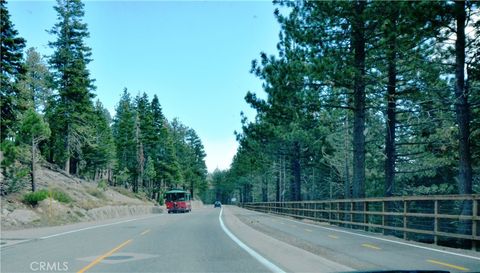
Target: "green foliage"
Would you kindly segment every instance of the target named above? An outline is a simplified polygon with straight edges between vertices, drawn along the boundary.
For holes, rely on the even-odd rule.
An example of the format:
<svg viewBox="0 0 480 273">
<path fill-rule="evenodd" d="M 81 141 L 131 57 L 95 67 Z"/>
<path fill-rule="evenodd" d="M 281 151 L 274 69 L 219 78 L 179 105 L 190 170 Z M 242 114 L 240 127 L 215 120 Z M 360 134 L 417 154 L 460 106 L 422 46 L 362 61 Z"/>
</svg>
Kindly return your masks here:
<svg viewBox="0 0 480 273">
<path fill-rule="evenodd" d="M 116 148 L 117 170 L 117 175 L 121 176 L 118 180 L 123 186 L 128 182 L 128 178 L 136 173 L 136 149 L 134 140 L 135 138 L 135 131 L 134 108 L 131 101 L 130 95 L 125 88 L 116 109 L 116 114 L 113 120 L 112 130 Z M 125 176 L 129 173 L 128 177 Z"/>
<path fill-rule="evenodd" d="M 19 139 L 23 142 L 30 145 L 35 144 L 35 146 L 39 142 L 49 137 L 51 133 L 49 126 L 49 124 L 45 122 L 43 118 L 30 107 L 23 116 L 20 122 L 19 135 Z"/>
<path fill-rule="evenodd" d="M 108 185 L 106 181 L 102 179 L 103 180 L 100 180 L 97 184 L 97 188 L 102 189 L 100 190 L 106 191 L 108 189 Z"/>
<path fill-rule="evenodd" d="M 405 195 L 409 196 L 416 195 L 439 195 L 454 194 L 455 192 L 455 188 L 454 186 L 450 184 L 443 183 L 438 185 L 435 184 L 431 186 L 422 186 L 424 185 L 417 187 L 409 187 L 405 188 L 402 194 Z"/>
<path fill-rule="evenodd" d="M 59 189 L 53 189 L 49 191 L 48 190 L 49 196 L 50 197 L 54 198 L 53 199 L 63 203 L 70 203 L 72 200 L 70 196 L 65 192 Z"/>
<path fill-rule="evenodd" d="M 23 202 L 32 206 L 37 206 L 39 202 L 48 198 L 52 198 L 53 199 L 63 203 L 70 203 L 72 200 L 68 194 L 63 191 L 59 189 L 55 189 L 49 190 L 43 189 L 45 190 L 41 190 L 26 194 L 23 197 Z"/>
<path fill-rule="evenodd" d="M 20 91 L 19 101 L 25 107 L 33 108 L 36 112 L 43 112 L 48 108 L 50 99 L 53 93 L 51 86 L 52 79 L 49 71 L 40 54 L 32 47 L 27 50 L 26 54 L 25 67 L 26 71 L 25 75 L 18 84 Z"/>
<path fill-rule="evenodd" d="M 49 192 L 46 190 L 41 190 L 39 191 L 38 191 L 30 193 L 24 195 L 23 200 L 24 203 L 33 206 L 37 206 L 39 202 L 44 200 L 49 197 Z"/>
<path fill-rule="evenodd" d="M 0 100 L 1 112 L 0 135 L 0 141 L 4 141 L 8 135 L 13 133 L 15 130 L 15 123 L 17 120 L 18 114 L 24 110 L 18 103 L 19 90 L 15 83 L 19 80 L 24 72 L 24 67 L 22 63 L 23 53 L 23 49 L 25 46 L 25 39 L 18 36 L 18 31 L 14 28 L 14 24 L 10 20 L 10 15 L 7 9 L 5 0 L 0 0 L 0 29 L 1 33 L 0 46 Z"/>
<path fill-rule="evenodd" d="M 146 93 L 140 94 L 133 99 L 125 88 L 116 109 L 116 114 L 113 120 L 100 101 L 92 102 L 94 89 L 93 80 L 87 67 L 91 60 L 91 50 L 84 41 L 89 37 L 87 25 L 83 22 L 84 4 L 79 0 L 58 0 L 54 8 L 57 14 L 57 21 L 49 32 L 54 38 L 49 44 L 53 52 L 48 58 L 48 69 L 39 53 L 33 48 L 28 49 L 26 61 L 22 63 L 22 52 L 26 41 L 20 37 L 10 21 L 5 1 L 1 0 L 1 62 L 2 110 L 1 147 L 4 159 L 2 163 L 3 178 L 0 189 L 2 195 L 24 188 L 29 171 L 24 165 L 29 164 L 33 191 L 35 191 L 35 175 L 36 163 L 42 155 L 49 162 L 61 166 L 71 174 L 89 178 L 98 182 L 98 187 L 105 190 L 108 183 L 136 191 L 135 198 L 154 198 L 162 203 L 162 192 L 169 187 L 177 186 L 202 191 L 206 190 L 206 179 L 205 152 L 200 139 L 194 130 L 182 125 L 177 119 L 171 123 L 164 117 L 158 97 L 155 95 L 151 101 Z M 54 193 L 59 198 L 67 202 L 68 198 L 61 193 Z"/>
<path fill-rule="evenodd" d="M 95 127 L 94 108 L 91 100 L 94 96 L 91 92 L 94 88 L 87 66 L 90 61 L 91 49 L 85 45 L 84 41 L 89 35 L 86 24 L 82 22 L 84 14 L 84 4 L 79 0 L 58 0 L 55 9 L 58 15 L 58 21 L 49 32 L 56 37 L 56 41 L 48 43 L 54 52 L 49 61 L 52 72 L 53 87 L 59 92 L 46 111 L 47 119 L 51 125 L 52 135 L 51 143 L 54 154 L 52 159 L 58 164 L 63 166 L 68 172 L 80 173 L 80 167 L 78 163 L 83 160 L 85 147 L 91 141 L 91 137 L 96 135 L 92 132 Z"/>
<path fill-rule="evenodd" d="M 95 106 L 91 122 L 93 126 L 91 135 L 89 140 L 83 148 L 84 161 L 86 161 L 85 168 L 85 172 L 90 174 L 93 178 L 97 172 L 104 170 L 112 169 L 115 156 L 115 146 L 112 131 L 109 124 L 111 119 L 110 115 L 99 100 L 97 100 Z"/>
<path fill-rule="evenodd" d="M 128 187 L 128 182 L 130 178 L 130 175 L 127 168 L 122 169 L 124 170 L 118 171 L 118 173 L 116 175 L 116 181 L 118 185 L 122 185 L 126 187 Z"/>
<path fill-rule="evenodd" d="M 143 192 L 160 202 L 162 198 L 161 191 L 171 187 L 189 188 L 192 192 L 196 190 L 206 190 L 206 179 L 205 152 L 200 139 L 193 129 L 188 128 L 176 119 L 169 123 L 163 115 L 159 101 L 155 95 L 150 103 L 147 93 L 139 94 L 133 101 L 125 88 L 116 109 L 116 114 L 113 120 L 113 135 L 115 140 L 117 165 L 116 176 L 116 184 L 131 187 L 133 191 Z"/>
<path fill-rule="evenodd" d="M 14 165 L 7 168 L 5 172 L 4 177 L 5 184 L 2 185 L 2 190 L 1 190 L 4 194 L 8 194 L 17 192 L 24 188 L 28 179 L 29 170 L 19 163 L 15 163 Z"/>
<path fill-rule="evenodd" d="M 465 159 L 465 151 L 459 151 L 459 144 L 466 141 L 458 138 L 459 129 L 458 114 L 451 111 L 458 103 L 453 95 L 455 88 L 455 72 L 453 62 L 461 49 L 452 47 L 450 41 L 456 14 L 452 13 L 451 2 L 377 2 L 275 1 L 279 8 L 275 13 L 281 28 L 277 55 L 273 57 L 261 52 L 259 60 L 252 61 L 252 73 L 262 80 L 266 99 L 261 99 L 253 92 L 248 92 L 245 99 L 258 114 L 252 122 L 242 116 L 242 132 L 236 134 L 239 146 L 226 180 L 235 188 L 226 195 L 238 197 L 243 202 L 251 201 L 317 199 L 368 196 L 411 194 L 448 194 L 458 192 L 459 188 L 455 184 L 468 186 L 463 178 L 458 180 L 459 166 L 465 170 L 468 161 L 473 164 L 474 180 L 478 171 L 478 141 L 473 141 L 480 127 L 478 106 L 480 101 L 478 47 L 473 36 L 467 37 L 467 48 L 468 100 L 471 104 L 470 131 L 471 159 Z M 473 16 L 467 20 L 468 28 L 480 29 L 479 19 Z M 465 5 L 467 15 L 478 12 L 478 4 Z M 218 190 L 222 192 L 223 185 L 217 183 Z M 463 164 L 459 163 L 463 153 Z"/>
</svg>

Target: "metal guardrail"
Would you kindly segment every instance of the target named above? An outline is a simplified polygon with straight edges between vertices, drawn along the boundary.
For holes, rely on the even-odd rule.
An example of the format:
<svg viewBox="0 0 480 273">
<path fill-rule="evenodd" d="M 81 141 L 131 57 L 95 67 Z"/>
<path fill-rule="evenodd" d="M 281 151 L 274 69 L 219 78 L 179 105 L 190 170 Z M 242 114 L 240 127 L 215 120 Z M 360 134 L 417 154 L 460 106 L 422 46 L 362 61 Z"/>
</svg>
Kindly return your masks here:
<svg viewBox="0 0 480 273">
<path fill-rule="evenodd" d="M 479 207 L 480 195 L 474 195 L 413 196 L 380 198 L 346 199 L 319 201 L 281 202 L 254 202 L 240 204 L 244 208 L 267 213 L 271 213 L 316 221 L 326 222 L 337 225 L 352 228 L 361 228 L 367 231 L 380 232 L 393 235 L 407 239 L 446 245 L 445 241 L 464 240 L 460 243 L 470 242 L 471 249 L 476 249 L 480 244 L 480 228 L 479 230 L 480 212 Z"/>
</svg>

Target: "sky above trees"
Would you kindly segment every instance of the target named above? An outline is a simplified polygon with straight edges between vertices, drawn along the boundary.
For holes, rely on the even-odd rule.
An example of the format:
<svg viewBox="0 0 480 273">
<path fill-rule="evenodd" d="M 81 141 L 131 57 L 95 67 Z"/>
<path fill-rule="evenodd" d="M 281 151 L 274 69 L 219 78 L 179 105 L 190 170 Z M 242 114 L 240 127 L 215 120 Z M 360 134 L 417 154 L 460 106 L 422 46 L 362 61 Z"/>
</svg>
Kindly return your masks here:
<svg viewBox="0 0 480 273">
<path fill-rule="evenodd" d="M 209 171 L 228 168 L 238 146 L 233 131 L 240 130 L 240 112 L 244 111 L 249 119 L 253 119 L 254 114 L 243 98 L 248 90 L 262 95 L 261 81 L 249 73 L 251 60 L 258 58 L 261 50 L 273 55 L 278 39 L 279 26 L 273 15 L 274 7 L 269 1 L 219 2 L 177 2 L 155 1 L 150 2 L 106 1 L 86 1 L 84 22 L 88 24 L 90 35 L 86 42 L 92 49 L 92 61 L 88 66 L 95 81 L 97 97 L 112 114 L 124 88 L 128 88 L 134 95 L 145 92 L 151 97 L 156 94 L 168 119 L 178 118 L 196 130 L 204 144 L 207 155 L 206 161 Z M 27 48 L 34 47 L 43 55 L 53 54 L 47 44 L 55 38 L 46 32 L 56 21 L 53 1 L 10 1 L 8 5 L 12 21 L 21 36 L 26 39 Z"/>
</svg>

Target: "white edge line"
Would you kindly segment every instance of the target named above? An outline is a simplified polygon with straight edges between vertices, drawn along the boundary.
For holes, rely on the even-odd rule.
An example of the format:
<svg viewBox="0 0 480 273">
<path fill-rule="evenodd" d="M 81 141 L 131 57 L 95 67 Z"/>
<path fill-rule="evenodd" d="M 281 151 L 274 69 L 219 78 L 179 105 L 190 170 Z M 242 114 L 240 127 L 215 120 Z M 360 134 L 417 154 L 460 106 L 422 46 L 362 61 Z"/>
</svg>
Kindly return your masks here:
<svg viewBox="0 0 480 273">
<path fill-rule="evenodd" d="M 223 207 L 222 207 L 219 214 L 219 221 L 222 228 L 225 233 L 238 245 L 248 253 L 254 258 L 269 269 L 269 270 L 273 272 L 284 273 L 286 272 L 284 271 L 274 264 L 249 247 L 245 244 L 229 231 L 227 227 L 224 224 L 222 219 Z"/>
<path fill-rule="evenodd" d="M 74 233 L 81 231 L 92 229 L 109 226 L 124 223 L 133 221 L 138 220 L 151 218 L 157 216 L 155 215 L 153 216 L 152 216 L 137 218 L 112 223 L 94 226 L 68 231 L 56 234 L 46 236 L 37 238 L 32 238 L 19 242 L 20 243 L 24 243 L 33 241 L 38 239 L 41 240 L 47 239 L 55 237 L 69 234 Z M 16 243 L 12 244 L 0 245 L 0 248 L 9 247 L 15 245 L 19 243 Z M 8 240 L 8 238 L 4 238 L 4 240 Z M 159 216 L 163 215 L 164 214 L 160 214 Z"/>
<path fill-rule="evenodd" d="M 453 255 L 465 258 L 468 258 L 476 260 L 480 260 L 480 257 L 471 256 L 463 254 L 437 249 L 417 245 L 409 243 L 402 242 L 388 239 L 375 237 L 375 236 L 366 235 L 353 232 L 351 232 L 339 229 L 325 227 L 313 224 L 301 222 L 301 221 L 294 220 L 279 216 L 280 215 L 270 214 L 269 212 L 269 215 L 275 216 L 283 219 L 289 221 L 314 227 L 332 231 L 337 232 L 349 234 L 373 239 L 403 245 L 422 249 Z"/>
<path fill-rule="evenodd" d="M 150 216 L 138 218 L 131 219 L 117 222 L 107 224 L 92 226 L 84 228 L 68 231 L 56 234 L 40 237 L 41 240 L 55 237 L 64 235 L 78 232 L 86 230 L 109 226 L 125 223 L 138 220 L 152 218 L 152 217 L 156 217 L 156 215 L 152 216 Z M 160 216 L 162 215 L 161 213 Z"/>
</svg>

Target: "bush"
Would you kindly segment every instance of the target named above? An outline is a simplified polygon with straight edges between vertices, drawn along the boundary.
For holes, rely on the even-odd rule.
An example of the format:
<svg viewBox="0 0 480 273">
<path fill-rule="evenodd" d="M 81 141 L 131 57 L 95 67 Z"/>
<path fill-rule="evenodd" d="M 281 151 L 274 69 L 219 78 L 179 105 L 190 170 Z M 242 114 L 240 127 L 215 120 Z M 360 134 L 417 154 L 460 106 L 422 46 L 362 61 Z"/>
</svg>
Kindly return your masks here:
<svg viewBox="0 0 480 273">
<path fill-rule="evenodd" d="M 58 189 L 52 189 L 54 190 L 50 191 L 51 196 L 53 199 L 63 203 L 70 203 L 72 200 L 70 196 L 66 193 Z"/>
<path fill-rule="evenodd" d="M 98 183 L 97 187 L 103 190 L 104 191 L 106 191 L 108 186 L 107 185 L 106 181 L 104 180 L 100 180 Z"/>
<path fill-rule="evenodd" d="M 37 206 L 40 201 L 44 200 L 49 197 L 52 197 L 53 199 L 63 203 L 68 203 L 72 201 L 72 200 L 68 194 L 58 189 L 54 189 L 50 191 L 43 189 L 45 190 L 40 190 L 35 192 L 29 193 L 24 195 L 23 202 L 29 205 L 33 206 Z"/>
<path fill-rule="evenodd" d="M 104 193 L 97 188 L 88 188 L 87 191 L 87 193 L 97 198 L 104 199 L 105 199 L 105 197 Z"/>
<path fill-rule="evenodd" d="M 45 199 L 49 196 L 49 194 L 47 190 L 42 190 L 34 192 L 26 194 L 25 194 L 23 198 L 23 202 L 29 205 L 33 206 L 37 206 L 39 202 Z"/>
</svg>

